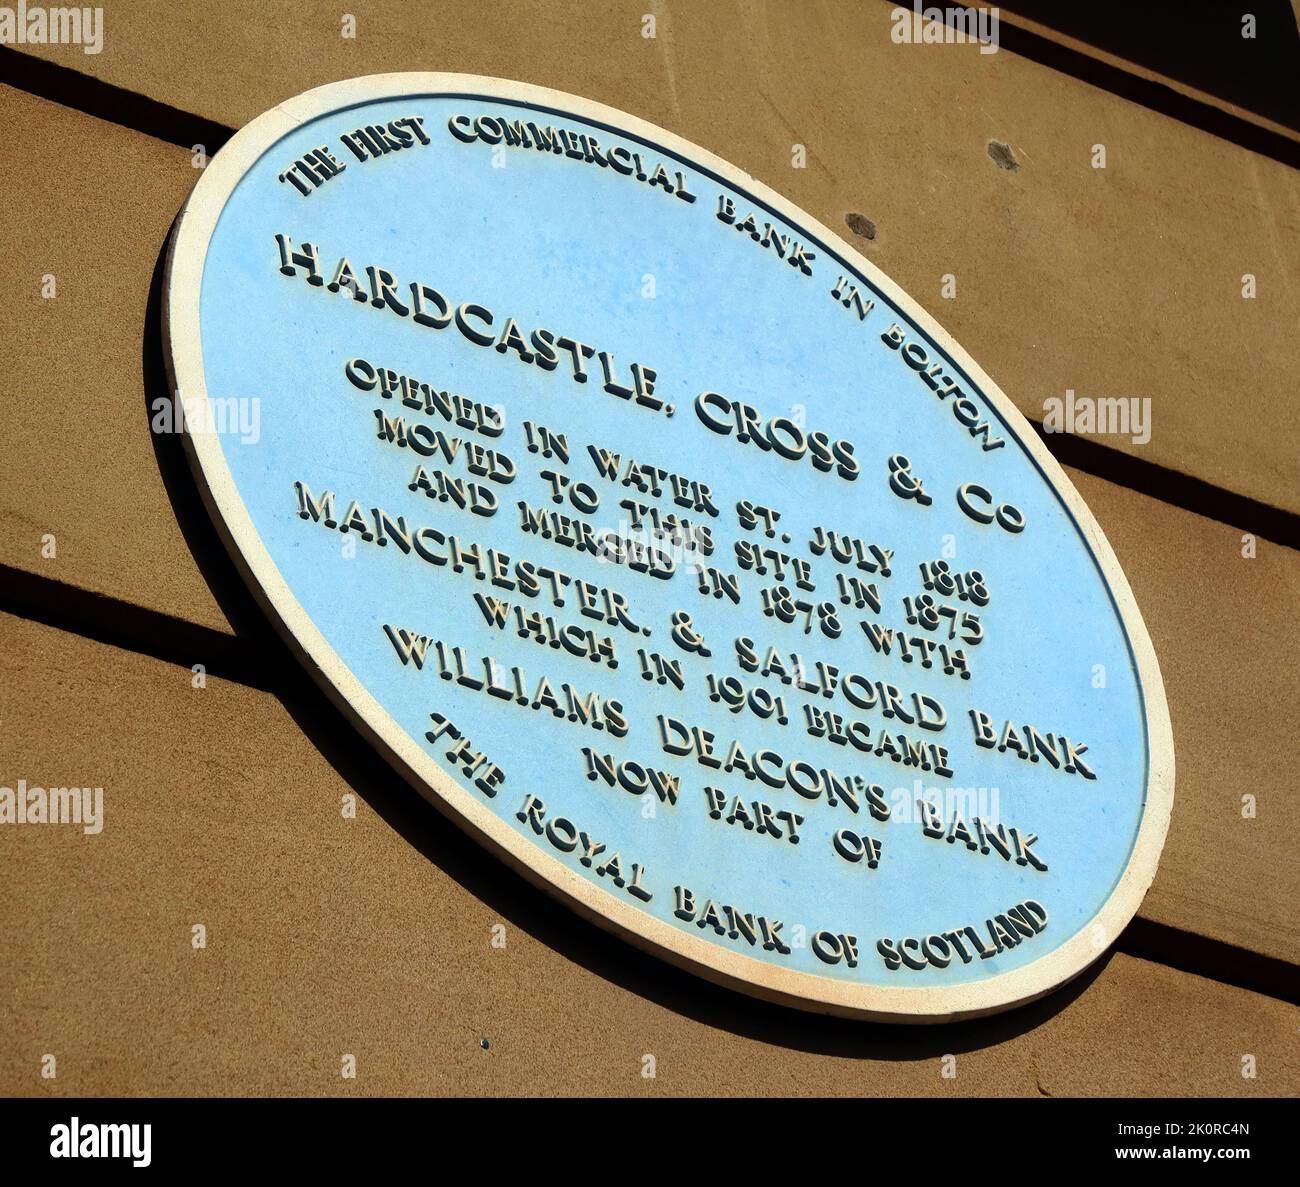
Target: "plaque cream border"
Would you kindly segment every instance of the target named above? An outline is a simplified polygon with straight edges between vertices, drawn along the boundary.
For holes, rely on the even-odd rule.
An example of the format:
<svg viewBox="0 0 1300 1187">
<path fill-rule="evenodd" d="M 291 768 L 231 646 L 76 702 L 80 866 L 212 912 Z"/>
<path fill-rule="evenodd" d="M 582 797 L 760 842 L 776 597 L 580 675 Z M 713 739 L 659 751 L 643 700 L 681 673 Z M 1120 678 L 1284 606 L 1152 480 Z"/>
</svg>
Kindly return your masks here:
<svg viewBox="0 0 1300 1187">
<path fill-rule="evenodd" d="M 295 598 L 259 537 L 231 475 L 217 434 L 183 435 L 202 498 L 232 558 L 260 605 L 324 691 L 380 753 L 429 801 L 530 881 L 599 926 L 684 969 L 743 992 L 807 1010 L 881 1021 L 923 1023 L 979 1017 L 1028 1003 L 1054 990 L 1100 958 L 1136 912 L 1155 875 L 1173 804 L 1174 756 L 1170 721 L 1159 666 L 1138 607 L 1113 551 L 1086 505 L 1021 413 L 957 343 L 900 287 L 832 231 L 755 179 L 706 150 L 641 119 L 595 102 L 540 86 L 474 75 L 417 72 L 372 75 L 325 85 L 285 101 L 240 129 L 209 163 L 175 222 L 169 243 L 164 280 L 163 340 L 172 391 L 186 403 L 207 396 L 201 351 L 200 294 L 207 249 L 225 203 L 249 168 L 278 140 L 306 121 L 367 102 L 406 95 L 511 101 L 599 122 L 661 147 L 708 171 L 825 243 L 887 297 L 967 374 L 1063 501 L 1106 579 L 1137 667 L 1149 747 L 1146 798 L 1137 837 L 1125 871 L 1099 912 L 1063 944 L 1030 964 L 984 981 L 953 987 L 906 987 L 866 985 L 779 967 L 684 932 L 588 881 L 501 819 L 452 779 L 390 715 L 346 667 Z"/>
</svg>

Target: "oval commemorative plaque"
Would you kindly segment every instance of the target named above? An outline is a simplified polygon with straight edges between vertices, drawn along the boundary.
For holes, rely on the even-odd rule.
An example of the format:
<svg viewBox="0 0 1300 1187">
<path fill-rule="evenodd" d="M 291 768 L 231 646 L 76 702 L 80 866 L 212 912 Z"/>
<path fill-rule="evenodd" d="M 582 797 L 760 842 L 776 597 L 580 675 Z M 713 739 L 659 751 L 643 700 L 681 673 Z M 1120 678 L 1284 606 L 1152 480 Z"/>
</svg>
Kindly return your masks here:
<svg viewBox="0 0 1300 1187">
<path fill-rule="evenodd" d="M 890 1020 L 935 1021 L 1001 1010 L 1048 992 L 1098 957 L 1133 915 L 1154 875 L 1174 796 L 1172 737 L 1156 658 L 1125 578 L 1088 509 L 1006 396 L 913 300 L 833 233 L 723 160 L 633 116 L 539 87 L 471 76 L 399 73 L 328 85 L 282 104 L 240 131 L 205 170 L 172 235 L 166 298 L 166 344 L 196 477 L 220 532 L 267 613 L 364 736 L 432 802 L 524 875 L 609 931 L 713 980 L 802 1008 Z"/>
</svg>

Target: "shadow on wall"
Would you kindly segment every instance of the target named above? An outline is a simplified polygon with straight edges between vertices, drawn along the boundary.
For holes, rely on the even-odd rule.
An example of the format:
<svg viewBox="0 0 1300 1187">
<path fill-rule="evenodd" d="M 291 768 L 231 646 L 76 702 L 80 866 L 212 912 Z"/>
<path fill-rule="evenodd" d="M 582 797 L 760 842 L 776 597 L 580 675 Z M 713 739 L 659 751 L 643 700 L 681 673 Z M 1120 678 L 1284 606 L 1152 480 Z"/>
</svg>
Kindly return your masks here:
<svg viewBox="0 0 1300 1187">
<path fill-rule="evenodd" d="M 1064 4 L 1057 0 L 1011 0 L 1002 7 L 1008 17 L 1023 16 L 1065 35 L 1300 132 L 1300 88 L 1296 87 L 1295 72 L 1300 65 L 1300 33 L 1291 0 L 1254 0 L 1247 4 L 1226 4 L 1221 0 L 1094 0 L 1086 4 Z"/>
<path fill-rule="evenodd" d="M 363 739 L 311 678 L 259 609 L 223 545 L 202 502 L 179 435 L 150 432 L 153 402 L 170 395 L 160 330 L 165 248 L 154 269 L 146 313 L 142 363 L 146 402 L 141 411 L 141 431 L 150 433 L 159 470 L 180 528 L 202 574 L 238 637 L 233 649 L 218 632 L 190 628 L 231 653 L 209 671 L 274 693 L 305 735 L 358 796 L 416 850 L 510 923 L 605 981 L 703 1024 L 787 1048 L 852 1058 L 925 1060 L 1005 1042 L 1035 1027 L 1064 1008 L 1089 986 L 1110 959 L 1108 955 L 1066 986 L 1038 1002 L 991 1018 L 937 1027 L 873 1024 L 811 1014 L 767 1003 L 706 982 L 603 932 L 525 881 L 427 803 Z M 180 653 L 188 665 L 195 653 L 193 635 Z"/>
</svg>

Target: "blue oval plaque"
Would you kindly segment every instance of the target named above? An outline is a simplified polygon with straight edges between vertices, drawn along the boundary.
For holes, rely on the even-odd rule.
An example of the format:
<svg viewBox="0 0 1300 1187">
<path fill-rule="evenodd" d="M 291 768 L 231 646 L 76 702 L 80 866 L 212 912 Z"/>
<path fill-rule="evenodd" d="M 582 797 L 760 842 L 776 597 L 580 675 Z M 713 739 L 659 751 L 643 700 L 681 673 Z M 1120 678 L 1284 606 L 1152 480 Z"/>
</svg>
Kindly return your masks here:
<svg viewBox="0 0 1300 1187">
<path fill-rule="evenodd" d="M 323 87 L 283 104 L 240 131 L 204 172 L 173 233 L 167 296 L 167 345 L 196 475 L 218 527 L 258 597 L 329 693 L 421 792 L 517 869 L 604 927 L 714 980 L 808 1009 L 927 1022 L 988 1012 L 1040 996 L 1097 958 L 1132 916 L 1153 876 L 1173 801 L 1173 749 L 1159 670 L 1140 615 L 1108 544 L 1073 487 L 999 389 L 910 298 L 833 233 L 724 161 L 652 125 L 593 103 L 523 84 L 460 75 L 386 75 Z"/>
</svg>

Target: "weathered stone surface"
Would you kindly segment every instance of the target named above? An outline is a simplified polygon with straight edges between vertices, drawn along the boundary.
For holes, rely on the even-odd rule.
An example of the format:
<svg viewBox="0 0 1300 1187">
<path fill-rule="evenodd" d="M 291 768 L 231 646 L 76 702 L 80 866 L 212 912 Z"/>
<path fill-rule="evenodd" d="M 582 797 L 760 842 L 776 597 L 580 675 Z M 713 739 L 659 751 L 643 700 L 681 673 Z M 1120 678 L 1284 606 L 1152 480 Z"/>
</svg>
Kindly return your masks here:
<svg viewBox="0 0 1300 1187">
<path fill-rule="evenodd" d="M 1295 414 L 1282 406 L 1282 386 L 1265 379 L 1265 373 L 1287 373 L 1273 354 L 1289 342 L 1277 326 L 1295 326 L 1293 317 L 1261 303 L 1241 302 L 1231 267 L 1226 290 L 1234 302 L 1225 316 L 1257 315 L 1256 327 L 1211 317 L 1200 287 L 1221 273 L 1240 250 L 1261 255 L 1267 244 L 1295 238 L 1295 182 L 1283 182 L 1270 163 L 1253 159 L 1240 150 L 1163 120 L 1067 79 L 1019 78 L 1019 72 L 1041 69 L 1003 53 L 971 64 L 956 48 L 932 47 L 952 79 L 967 69 L 997 68 L 1006 72 L 1001 95 L 1022 97 L 1058 86 L 1078 105 L 1071 137 L 1078 138 L 1080 111 L 1097 119 L 1108 144 L 1127 143 L 1127 156 L 1147 183 L 1108 169 L 1104 203 L 1097 193 L 1067 205 L 1065 185 L 1080 186 L 1089 146 L 1069 150 L 1069 167 L 1050 150 L 1050 111 L 1018 111 L 1010 98 L 994 111 L 1017 131 L 997 130 L 1023 161 L 1019 173 L 1001 173 L 985 155 L 983 139 L 968 156 L 956 150 L 970 112 L 957 111 L 961 124 L 937 149 L 943 161 L 906 151 L 906 127 L 896 121 L 919 120 L 917 114 L 894 112 L 894 123 L 874 132 L 898 169 L 888 186 L 867 169 L 875 157 L 852 151 L 844 137 L 866 135 L 858 108 L 871 97 L 784 77 L 794 68 L 776 61 L 776 48 L 763 48 L 773 86 L 742 59 L 729 34 L 718 42 L 729 69 L 791 105 L 795 126 L 808 128 L 810 169 L 788 170 L 789 150 L 775 132 L 786 126 L 772 114 L 759 120 L 708 100 L 694 56 L 698 14 L 674 12 L 660 21 L 660 43 L 670 22 L 679 22 L 670 47 L 678 72 L 676 108 L 650 79 L 649 67 L 623 58 L 623 73 L 581 75 L 605 68 L 597 55 L 586 65 L 560 61 L 560 49 L 542 35 L 554 68 L 546 81 L 645 115 L 735 159 L 833 225 L 840 209 L 865 209 L 879 231 L 865 251 L 920 297 L 1012 394 L 1037 388 L 1034 356 L 1017 339 L 1031 324 L 1041 325 L 1042 354 L 1072 368 L 1071 359 L 1137 376 L 1199 377 L 1168 415 L 1188 418 L 1184 424 L 1167 423 L 1171 447 L 1196 452 L 1190 459 L 1154 453 L 1166 430 L 1160 401 L 1156 405 L 1156 436 L 1143 454 L 1278 503 L 1278 474 L 1294 489 L 1294 474 L 1278 467 L 1281 458 L 1294 470 Z M 12 315 L 7 320 L 5 407 L 10 411 L 6 473 L 0 484 L 0 562 L 221 632 L 230 630 L 177 522 L 177 486 L 164 483 L 149 428 L 142 346 L 149 286 L 171 219 L 194 179 L 189 152 L 2 87 L 0 105 L 11 130 L 5 150 L 6 177 L 15 201 L 6 205 L 4 270 Z M 1294 647 L 1287 647 L 1300 576 L 1296 553 L 1259 541 L 1255 560 L 1243 559 L 1240 532 L 1093 478 L 1072 476 L 1111 539 L 1137 596 L 1165 671 L 1179 760 L 1178 798 L 1161 872 L 1143 908 L 1144 917 L 1294 962 L 1300 957 L 1300 933 L 1295 924 L 1296 871 L 1289 849 L 1298 822 L 1287 743 L 1300 723 L 1292 691 L 1300 682 Z M 189 689 L 190 672 L 141 658 L 110 654 L 158 673 L 168 692 L 133 702 L 129 690 L 120 691 L 122 721 L 139 730 L 137 751 L 121 751 L 99 705 L 64 720 L 55 713 L 62 689 L 71 694 L 84 678 L 67 669 L 39 697 L 11 703 L 4 724 L 22 719 L 33 740 L 82 737 L 82 762 L 110 765 L 124 778 L 144 760 L 168 788 L 180 785 L 165 775 L 171 765 L 209 787 L 209 815 L 218 829 L 226 829 L 227 800 L 241 795 L 240 779 L 266 761 L 260 747 L 234 743 L 238 759 L 230 758 L 230 738 L 208 735 L 199 747 L 172 731 L 177 698 L 209 696 Z M 1192 1001 L 1211 1001 L 1210 994 L 1237 992 L 1117 956 L 1083 1001 L 1098 995 L 1125 966 L 1158 997 L 1163 977 L 1185 986 Z M 317 753 L 318 741 L 304 740 L 281 714 L 282 733 L 273 744 L 336 778 Z M 623 988 L 628 1011 L 656 1014 L 690 1009 L 679 989 L 637 1006 L 643 984 Z M 193 864 L 156 838 L 150 861 L 171 862 L 187 879 L 221 878 L 220 867 Z M 549 939 L 532 941 L 550 979 L 591 974 L 548 950 Z M 81 956 L 112 965 L 122 929 L 116 925 L 81 949 Z M 1043 168 L 1043 151 L 1042 138 L 1054 190 L 1027 190 L 1012 201 L 998 186 L 1025 185 L 1035 167 Z M 431 864 L 401 835 L 381 857 L 368 858 L 382 868 L 404 860 Z M 37 632 L 50 641 L 31 650 L 28 661 L 40 670 L 47 650 L 92 646 L 57 633 Z M 925 294 L 941 271 L 959 274 L 959 300 L 948 304 Z M 325 74 L 282 84 L 283 95 L 343 73 L 363 73 L 369 66 L 326 64 Z M 228 698 L 247 698 L 247 716 L 280 712 L 266 696 L 222 685 Z M 372 945 L 383 918 L 372 913 L 346 931 L 360 946 Z M 1243 236 L 1212 241 L 1207 229 L 1225 208 Z M 486 69 L 482 36 L 476 50 L 444 65 L 449 69 Z M 627 41 L 663 69 L 669 47 L 642 44 L 639 34 Z M 474 1036 L 463 1067 L 478 1074 L 478 1057 L 499 1058 L 499 1043 L 482 1053 Z M 1053 202 L 1065 213 L 1054 242 L 1040 223 Z M 265 855 L 271 844 L 261 832 L 226 837 Z M 932 70 L 926 48 L 888 46 L 890 53 L 919 56 L 917 72 Z M 59 234 L 30 215 L 34 209 L 60 209 Z M 504 59 L 495 72 L 539 79 L 541 74 Z M 128 864 L 103 876 L 143 881 L 146 869 Z M 252 1018 L 257 1003 L 249 998 L 239 1023 L 266 1031 L 270 1025 Z M 10 659 L 9 639 L 37 628 L 5 620 L 6 659 Z M 572 1077 L 574 1058 L 554 1050 L 556 1075 Z M 1110 272 L 1089 257 L 1089 242 L 1105 243 Z M 39 290 L 46 273 L 56 276 L 58 298 L 45 301 Z M 1091 301 L 1069 295 L 1079 276 L 1090 276 Z M 43 535 L 54 533 L 59 547 L 55 560 L 40 556 Z M 600 978 L 610 980 L 614 958 L 589 957 Z M 1242 818 L 1242 797 L 1247 792 L 1258 798 L 1258 818 Z M 429 991 L 423 971 L 402 982 L 413 995 Z M 225 923 L 252 932 L 273 922 L 270 904 L 256 923 Z M 946 191 L 935 173 L 943 164 L 963 184 Z M 254 56 L 249 79 L 283 81 L 285 75 L 261 71 Z M 1126 347 L 1106 329 L 1112 319 L 1129 327 Z M 400 812 L 421 820 L 425 805 L 411 796 Z M 1279 272 L 1277 294 L 1296 293 L 1295 278 Z M 1069 1091 L 1095 1091 L 1073 1066 Z M 86 1081 L 84 1091 L 108 1091 L 113 1075 L 102 1065 L 99 1090 Z M 1184 1092 L 1176 1065 L 1162 1091 Z M 374 977 L 394 977 L 389 948 Z M 849 172 L 833 179 L 817 161 L 833 161 Z M 1078 321 L 1049 315 L 1052 308 L 1078 308 Z M 80 409 L 76 432 L 62 427 L 71 407 Z M 952 218 L 953 204 L 972 203 L 969 218 Z M 1080 1006 L 1074 1003 L 1049 1025 L 1060 1028 Z M 1207 455 L 1226 469 L 1217 474 L 1199 468 Z M 1161 235 L 1135 234 L 1154 220 L 1166 229 Z M 127 32 L 138 18 L 133 10 L 117 14 Z M 592 1058 L 605 1058 L 596 1036 L 587 1036 Z M 1167 297 L 1151 276 L 1174 276 Z M 74 980 L 78 959 L 65 956 L 64 974 Z M 989 234 L 962 238 L 975 219 Z M 846 70 L 846 52 L 833 47 L 826 52 Z M 103 62 L 89 58 L 74 65 L 108 69 L 107 52 Z M 1056 384 L 1089 390 L 1088 377 Z M 848 198 L 849 193 L 878 195 L 879 204 Z M 1160 172 L 1165 191 L 1143 190 Z M 248 99 L 252 115 L 274 100 Z M 1250 473 L 1263 484 L 1252 491 L 1239 474 Z M 247 727 L 237 713 L 225 723 L 233 731 Z M 102 163 L 94 168 L 69 169 L 68 161 Z M 333 1053 L 323 1066 L 327 1075 L 338 1075 Z M 1033 131 L 1016 129 L 1020 118 L 1037 121 Z M 1246 161 L 1259 178 L 1243 186 Z M 296 846 L 296 836 L 280 832 L 282 846 Z M 735 16 L 735 28 L 764 18 Z M 343 988 L 338 988 L 337 1010 L 347 1013 Z M 138 1081 L 153 1088 L 153 1066 Z M 522 993 L 537 970 L 518 978 Z M 1061 267 L 1058 250 L 1079 267 Z M 764 1047 L 757 1045 L 753 1062 L 762 1065 Z M 508 57 L 513 49 L 499 45 L 490 51 Z M 449 888 L 459 885 L 431 866 Z M 1232 384 L 1215 383 L 1231 368 Z M 781 32 L 772 22 L 767 42 Z M 1021 369 L 1023 384 L 1013 382 L 1016 367 Z M 1137 1061 L 1133 1074 L 1150 1074 Z M 1235 1091 L 1231 1084 L 1205 1091 Z M 1196 188 L 1195 201 L 1181 186 Z M 223 81 L 212 94 L 230 90 Z M 1116 306 L 1094 307 L 1103 298 Z M 489 948 L 481 958 L 501 956 Z M 1001 214 L 989 225 L 990 209 Z M 511 894 L 526 893 L 513 882 Z M 358 966 L 355 983 L 365 984 Z M 429 1063 L 426 1051 L 415 1062 Z M 251 867 L 239 865 L 241 879 Z M 897 238 L 895 228 L 911 228 Z"/>
<path fill-rule="evenodd" d="M 1253 542 L 1254 556 L 1238 530 L 1077 472 L 1071 476 L 1106 532 L 1135 593 L 1159 658 L 1173 725 L 1177 767 L 1174 813 L 1159 872 L 1142 910 L 1142 916 L 1300 964 L 1300 927 L 1293 906 L 1300 891 L 1300 869 L 1294 859 L 1295 837 L 1300 834 L 1300 802 L 1295 793 L 1294 740 L 1300 733 L 1300 667 L 1287 622 L 1300 602 L 1300 554 L 1262 539 Z"/>
<path fill-rule="evenodd" d="M 5 616 L 6 678 L 0 685 L 6 748 L 3 781 L 104 787 L 104 831 L 89 837 L 74 826 L 17 825 L 0 828 L 0 859 L 9 889 L 0 902 L 0 1091 L 10 1094 L 197 1093 L 863 1094 L 972 1095 L 1288 1095 L 1300 1089 L 1294 1061 L 1285 1060 L 1300 1014 L 1285 1003 L 1118 954 L 1044 1002 L 1008 1015 L 950 1028 L 898 1030 L 795 1014 L 710 987 L 607 938 L 523 884 L 363 755 L 331 740 L 330 720 L 246 687 L 213 679 L 197 690 L 187 669 Z M 58 1056 L 57 1080 L 38 1075 L 45 1053 Z M 341 1079 L 342 1055 L 356 1055 L 358 1079 Z M 343 818 L 342 803 L 360 785 L 356 819 Z M 1241 1077 L 1242 1055 L 1257 1055 L 1258 1078 Z M 956 1079 L 943 1078 L 943 1056 L 956 1054 Z M 206 949 L 192 947 L 194 924 L 206 927 Z M 367 773 L 350 785 L 339 772 Z"/>
<path fill-rule="evenodd" d="M 0 563 L 218 629 L 230 629 L 192 559 L 159 472 L 145 387 L 144 335 L 151 280 L 172 221 L 196 177 L 188 155 L 178 148 L 1 86 L 0 115 L 6 127 L 4 166 L 8 198 L 0 212 L 5 317 L 0 322 L 4 353 L 5 469 L 0 482 Z M 149 399 L 169 397 L 158 362 Z M 43 556 L 47 536 L 54 536 L 54 557 Z M 54 297 L 43 297 L 46 276 L 52 278 Z"/>
</svg>

